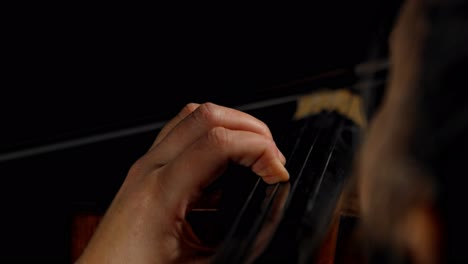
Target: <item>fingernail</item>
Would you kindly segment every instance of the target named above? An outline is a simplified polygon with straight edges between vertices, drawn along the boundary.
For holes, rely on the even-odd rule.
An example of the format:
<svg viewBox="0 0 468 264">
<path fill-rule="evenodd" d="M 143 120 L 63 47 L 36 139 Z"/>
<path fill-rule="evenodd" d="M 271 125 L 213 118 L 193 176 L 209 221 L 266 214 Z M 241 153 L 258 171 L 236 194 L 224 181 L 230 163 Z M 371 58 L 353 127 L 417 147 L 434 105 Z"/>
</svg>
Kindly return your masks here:
<svg viewBox="0 0 468 264">
<path fill-rule="evenodd" d="M 279 179 L 279 181 L 285 181 L 289 180 L 289 173 L 285 167 L 284 164 L 280 164 L 282 165 L 279 165 L 279 174 L 277 176 Z"/>
<path fill-rule="evenodd" d="M 270 184 L 288 180 L 289 178 L 289 174 L 285 167 L 284 166 L 279 160 L 275 160 L 271 166 L 269 166 L 267 170 L 259 174 L 263 179 L 266 182 Z"/>
</svg>

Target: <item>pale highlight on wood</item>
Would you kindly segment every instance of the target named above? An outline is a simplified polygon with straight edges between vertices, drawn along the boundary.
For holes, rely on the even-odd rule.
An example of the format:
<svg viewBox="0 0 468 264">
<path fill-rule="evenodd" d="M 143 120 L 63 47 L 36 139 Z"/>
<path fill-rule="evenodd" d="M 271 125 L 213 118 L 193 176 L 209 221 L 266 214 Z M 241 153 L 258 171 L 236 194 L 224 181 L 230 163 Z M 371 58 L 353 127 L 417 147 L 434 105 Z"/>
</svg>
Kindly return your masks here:
<svg viewBox="0 0 468 264">
<path fill-rule="evenodd" d="M 363 110 L 363 102 L 360 96 L 352 93 L 349 89 L 343 88 L 344 89 L 332 90 L 320 90 L 303 96 L 298 99 L 298 105 L 294 117 L 297 120 L 312 115 L 317 114 L 324 110 L 331 111 L 336 111 L 348 118 L 358 125 L 363 128 L 366 126 L 366 121 Z"/>
</svg>

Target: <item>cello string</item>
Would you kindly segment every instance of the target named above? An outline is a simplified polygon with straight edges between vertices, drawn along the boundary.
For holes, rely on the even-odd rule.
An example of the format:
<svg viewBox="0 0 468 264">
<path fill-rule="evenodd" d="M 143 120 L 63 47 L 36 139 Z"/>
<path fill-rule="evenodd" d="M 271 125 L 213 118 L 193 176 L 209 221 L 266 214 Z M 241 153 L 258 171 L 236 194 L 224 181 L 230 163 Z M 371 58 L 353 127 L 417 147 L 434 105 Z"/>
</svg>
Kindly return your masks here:
<svg viewBox="0 0 468 264">
<path fill-rule="evenodd" d="M 291 202 L 295 192 L 298 187 L 299 183 L 301 180 L 306 167 L 308 161 L 317 142 L 317 140 L 320 136 L 321 132 L 323 128 L 322 126 L 319 126 L 316 134 L 309 148 L 308 149 L 306 156 L 304 157 L 302 165 L 299 171 L 293 184 L 292 185 L 290 194 L 285 204 L 284 208 L 288 208 Z M 322 105 L 325 110 L 329 104 L 330 106 L 331 96 L 326 97 L 327 101 L 326 103 Z M 313 104 L 309 106 L 309 111 L 310 111 L 317 106 Z M 329 115 L 331 114 L 329 111 L 325 114 Z M 305 124 L 307 125 L 310 123 L 308 122 Z"/>
<path fill-rule="evenodd" d="M 272 195 L 264 197 L 266 204 L 259 213 L 259 216 L 254 221 L 249 231 L 243 240 L 244 242 L 238 247 L 232 247 L 231 245 L 237 242 L 232 240 L 232 238 L 237 229 L 237 226 L 244 214 L 249 204 L 254 193 L 261 182 L 261 178 L 257 178 L 257 183 L 251 191 L 248 199 L 244 203 L 242 208 L 236 217 L 235 223 L 231 226 L 229 234 L 225 237 L 225 247 L 229 250 L 220 254 L 217 260 L 224 260 L 225 257 L 233 254 L 233 250 L 237 250 L 236 259 L 229 259 L 234 262 L 241 262 L 240 260 L 248 257 L 251 251 L 249 248 L 253 242 L 259 229 L 263 223 L 264 218 L 266 213 L 269 211 L 271 202 L 276 195 L 276 191 L 279 187 L 279 183 L 275 184 Z M 294 193 L 295 190 L 300 179 L 306 163 L 320 133 L 317 133 L 311 147 L 308 149 L 305 161 L 303 160 L 298 176 L 295 180 L 290 194 L 285 204 L 284 209 L 288 208 L 289 201 Z M 309 120 L 307 118 L 305 123 L 301 130 L 302 131 L 308 126 Z M 326 97 L 327 101 L 324 108 L 330 103 L 330 97 Z M 307 107 L 310 112 L 315 105 L 312 104 Z M 294 149 L 289 158 L 295 158 L 295 153 Z M 306 136 L 301 134 L 298 140 Z M 299 158 L 304 159 L 304 157 L 296 157 Z M 298 142 L 296 141 L 296 146 Z"/>
<path fill-rule="evenodd" d="M 345 119 L 340 119 L 333 138 L 331 144 L 332 144 L 326 154 L 326 160 L 321 171 L 319 178 L 317 182 L 314 187 L 311 198 L 308 198 L 307 204 L 305 210 L 306 214 L 310 214 L 315 206 L 318 195 L 327 171 L 331 160 L 337 146 L 338 139 L 340 135 L 340 132 L 343 128 L 345 124 Z M 310 251 L 310 245 L 315 244 L 311 242 L 315 239 L 307 232 L 305 234 L 301 232 L 302 235 L 306 235 L 301 239 L 306 242 L 300 243 L 299 256 L 299 263 L 309 263 L 314 255 L 314 251 Z M 349 112 L 355 97 L 349 96 L 346 102 L 335 93 L 333 102 L 335 107 L 338 108 L 337 104 L 346 103 L 346 109 L 345 113 Z M 304 249 L 304 245 L 308 245 L 306 250 Z M 333 113 L 333 110 L 330 110 L 329 113 Z"/>
<path fill-rule="evenodd" d="M 339 133 L 342 129 L 344 125 L 344 121 L 342 120 L 341 120 L 339 125 L 338 130 L 333 140 L 332 146 L 330 150 L 329 151 L 325 165 L 319 178 L 319 180 L 317 184 L 313 193 L 313 197 L 309 204 L 308 203 L 308 207 L 306 210 L 310 211 L 315 204 L 315 201 L 317 197 L 319 188 L 320 188 L 322 183 L 325 176 L 325 174 L 328 168 L 329 163 L 336 147 L 338 138 L 339 137 Z M 352 105 L 353 97 L 349 97 L 348 99 L 346 112 L 350 112 L 349 111 Z M 336 97 L 335 100 L 336 102 Z"/>
</svg>

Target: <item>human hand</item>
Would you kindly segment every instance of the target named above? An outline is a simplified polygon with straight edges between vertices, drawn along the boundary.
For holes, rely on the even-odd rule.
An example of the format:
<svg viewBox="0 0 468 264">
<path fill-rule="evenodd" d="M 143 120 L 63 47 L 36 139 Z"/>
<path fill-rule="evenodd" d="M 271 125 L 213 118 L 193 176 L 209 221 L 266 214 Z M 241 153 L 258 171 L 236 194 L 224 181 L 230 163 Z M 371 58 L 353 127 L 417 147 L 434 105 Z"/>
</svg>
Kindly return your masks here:
<svg viewBox="0 0 468 264">
<path fill-rule="evenodd" d="M 180 263 L 187 262 L 203 263 L 208 262 L 213 249 L 204 247 L 193 233 L 185 218 L 187 212 L 200 195 L 202 190 L 217 178 L 231 161 L 249 167 L 267 183 L 274 183 L 288 180 L 289 176 L 284 166 L 286 160 L 277 147 L 267 126 L 259 120 L 243 112 L 210 103 L 199 105 L 190 103 L 162 129 L 148 152 L 135 162 L 85 250 L 76 263 Z"/>
</svg>

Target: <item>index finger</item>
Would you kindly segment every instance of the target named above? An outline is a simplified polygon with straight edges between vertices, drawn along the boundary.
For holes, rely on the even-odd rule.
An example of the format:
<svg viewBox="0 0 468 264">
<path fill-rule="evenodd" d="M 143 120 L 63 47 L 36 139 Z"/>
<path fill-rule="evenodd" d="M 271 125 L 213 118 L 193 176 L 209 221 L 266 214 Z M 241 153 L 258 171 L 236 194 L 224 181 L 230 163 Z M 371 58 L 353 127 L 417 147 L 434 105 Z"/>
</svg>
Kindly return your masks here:
<svg viewBox="0 0 468 264">
<path fill-rule="evenodd" d="M 248 131 L 262 135 L 272 140 L 273 138 L 268 126 L 263 122 L 253 116 L 238 110 L 210 103 L 206 103 L 201 105 L 189 115 L 177 124 L 157 146 L 153 150 L 150 154 L 154 160 L 157 160 L 159 164 L 164 164 L 176 157 L 198 139 L 215 127 L 223 127 L 233 130 Z"/>
</svg>

